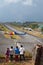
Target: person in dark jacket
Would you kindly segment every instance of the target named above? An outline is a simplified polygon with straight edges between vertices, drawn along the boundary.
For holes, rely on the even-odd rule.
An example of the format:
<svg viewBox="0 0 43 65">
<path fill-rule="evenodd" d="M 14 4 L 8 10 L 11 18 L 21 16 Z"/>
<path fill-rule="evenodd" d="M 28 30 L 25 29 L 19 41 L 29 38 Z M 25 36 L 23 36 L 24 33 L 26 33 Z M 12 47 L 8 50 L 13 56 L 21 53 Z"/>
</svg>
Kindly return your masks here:
<svg viewBox="0 0 43 65">
<path fill-rule="evenodd" d="M 6 54 L 6 62 L 10 61 L 9 60 L 9 55 L 10 51 L 8 47 L 7 49 Z"/>
</svg>

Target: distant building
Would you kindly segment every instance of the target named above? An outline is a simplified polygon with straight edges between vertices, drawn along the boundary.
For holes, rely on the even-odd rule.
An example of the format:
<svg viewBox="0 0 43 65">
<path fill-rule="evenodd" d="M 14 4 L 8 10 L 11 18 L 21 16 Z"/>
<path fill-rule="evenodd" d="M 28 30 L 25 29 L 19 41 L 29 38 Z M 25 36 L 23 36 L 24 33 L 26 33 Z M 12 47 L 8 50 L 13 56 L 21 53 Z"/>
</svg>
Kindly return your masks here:
<svg viewBox="0 0 43 65">
<path fill-rule="evenodd" d="M 32 30 L 31 28 L 24 27 L 24 31 L 25 30 L 33 31 Z"/>
</svg>

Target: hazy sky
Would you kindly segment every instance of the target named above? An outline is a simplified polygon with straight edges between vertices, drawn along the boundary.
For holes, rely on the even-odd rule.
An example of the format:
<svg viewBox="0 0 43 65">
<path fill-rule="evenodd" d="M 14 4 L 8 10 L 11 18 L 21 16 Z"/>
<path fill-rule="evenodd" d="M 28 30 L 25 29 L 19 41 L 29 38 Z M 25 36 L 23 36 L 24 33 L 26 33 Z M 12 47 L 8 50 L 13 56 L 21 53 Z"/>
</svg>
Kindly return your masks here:
<svg viewBox="0 0 43 65">
<path fill-rule="evenodd" d="M 10 21 L 43 21 L 43 0 L 0 0 L 0 21 L 7 21 L 5 22 Z"/>
</svg>

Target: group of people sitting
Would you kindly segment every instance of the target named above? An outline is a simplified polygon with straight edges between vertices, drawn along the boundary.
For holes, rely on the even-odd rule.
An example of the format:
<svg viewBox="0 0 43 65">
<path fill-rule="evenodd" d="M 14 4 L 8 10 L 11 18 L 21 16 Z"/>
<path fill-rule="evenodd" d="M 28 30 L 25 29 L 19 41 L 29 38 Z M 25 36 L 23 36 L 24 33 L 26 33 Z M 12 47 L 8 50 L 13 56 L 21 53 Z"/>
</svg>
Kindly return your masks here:
<svg viewBox="0 0 43 65">
<path fill-rule="evenodd" d="M 14 47 L 12 45 L 10 49 L 8 48 L 7 47 L 6 56 L 6 61 L 10 61 L 8 60 L 13 61 L 15 58 L 15 61 L 18 61 L 20 58 L 20 62 L 21 60 L 25 60 L 25 55 L 24 57 L 25 50 L 22 44 L 20 47 L 16 46 L 16 48 L 12 48 Z"/>
</svg>

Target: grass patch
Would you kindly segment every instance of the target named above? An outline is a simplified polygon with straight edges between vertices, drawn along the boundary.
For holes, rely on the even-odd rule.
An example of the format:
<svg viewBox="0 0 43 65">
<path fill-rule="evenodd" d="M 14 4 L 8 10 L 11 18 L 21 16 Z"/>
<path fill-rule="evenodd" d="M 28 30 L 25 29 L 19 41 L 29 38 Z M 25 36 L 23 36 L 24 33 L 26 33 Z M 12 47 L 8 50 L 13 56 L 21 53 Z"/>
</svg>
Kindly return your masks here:
<svg viewBox="0 0 43 65">
<path fill-rule="evenodd" d="M 21 37 L 17 35 L 13 34 L 15 35 L 5 34 L 3 35 L 7 38 L 16 39 L 18 40 L 22 38 Z"/>
<path fill-rule="evenodd" d="M 6 56 L 2 54 L 1 55 L 0 53 L 0 58 L 2 58 Z"/>
<path fill-rule="evenodd" d="M 10 38 L 10 35 L 6 34 L 4 34 L 5 38 Z"/>
<path fill-rule="evenodd" d="M 25 53 L 25 57 L 27 58 L 31 58 L 32 60 L 32 53 L 31 53 L 27 51 Z"/>
<path fill-rule="evenodd" d="M 12 62 L 4 63 L 0 64 L 1 65 L 35 65 L 31 62 L 33 61 L 28 62 L 22 61 L 24 62 Z"/>
<path fill-rule="evenodd" d="M 25 54 L 25 58 L 26 60 L 25 61 L 21 61 L 15 62 L 16 61 L 10 62 L 6 62 L 8 63 L 4 62 L 0 63 L 0 65 L 33 65 L 32 58 L 32 54 L 30 52 L 26 51 Z M 6 56 L 0 55 L 1 59 L 2 58 Z M 5 61 L 5 60 L 4 59 L 4 61 Z"/>
<path fill-rule="evenodd" d="M 10 32 L 10 30 L 2 24 L 0 24 L 0 31 L 3 31 L 8 32 L 6 31 Z"/>
<path fill-rule="evenodd" d="M 21 37 L 17 35 L 13 34 L 15 35 L 11 35 L 11 39 L 17 39 L 17 40 L 21 39 Z"/>
<path fill-rule="evenodd" d="M 25 32 L 27 32 L 27 33 L 37 37 L 43 38 L 43 34 L 39 33 L 41 32 L 33 31 L 27 31 L 25 29 Z"/>
</svg>

